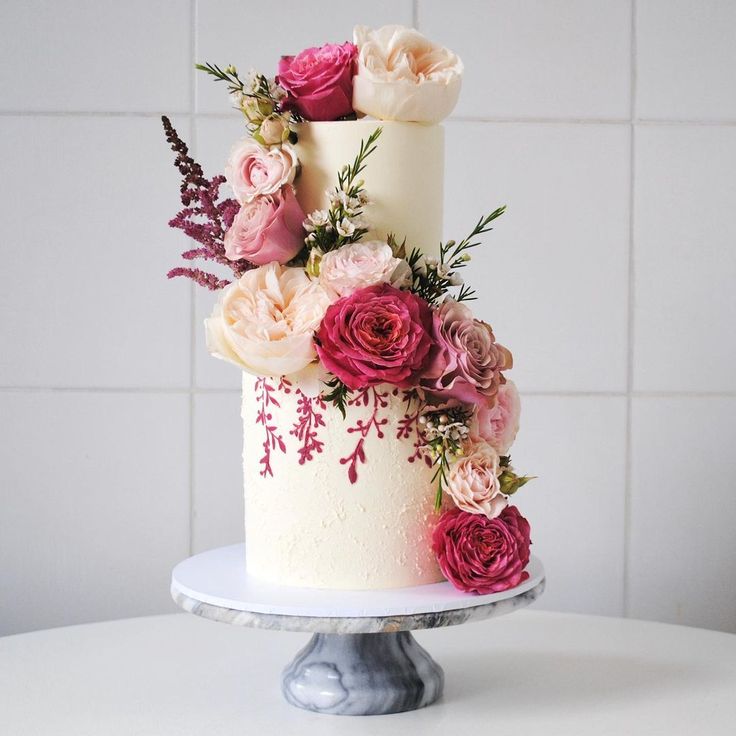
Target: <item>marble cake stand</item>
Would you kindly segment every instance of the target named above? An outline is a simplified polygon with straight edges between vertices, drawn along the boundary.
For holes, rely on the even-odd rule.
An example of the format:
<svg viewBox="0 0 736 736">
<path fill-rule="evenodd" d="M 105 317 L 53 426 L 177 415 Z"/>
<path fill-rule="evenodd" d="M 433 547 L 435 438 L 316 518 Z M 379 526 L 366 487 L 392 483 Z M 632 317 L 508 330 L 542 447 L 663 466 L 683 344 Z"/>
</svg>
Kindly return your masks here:
<svg viewBox="0 0 736 736">
<path fill-rule="evenodd" d="M 527 568 L 530 578 L 516 588 L 500 593 L 481 596 L 460 593 L 447 582 L 393 590 L 363 591 L 316 590 L 269 585 L 249 577 L 246 572 L 244 544 L 215 549 L 184 560 L 172 572 L 171 594 L 175 602 L 188 612 L 216 621 L 257 628 L 311 632 L 312 638 L 283 672 L 282 692 L 291 705 L 322 713 L 349 715 L 386 714 L 416 709 L 429 705 L 442 695 L 444 680 L 443 670 L 410 634 L 411 630 L 451 626 L 501 615 L 529 605 L 544 591 L 545 579 L 542 564 L 534 557 Z"/>
</svg>

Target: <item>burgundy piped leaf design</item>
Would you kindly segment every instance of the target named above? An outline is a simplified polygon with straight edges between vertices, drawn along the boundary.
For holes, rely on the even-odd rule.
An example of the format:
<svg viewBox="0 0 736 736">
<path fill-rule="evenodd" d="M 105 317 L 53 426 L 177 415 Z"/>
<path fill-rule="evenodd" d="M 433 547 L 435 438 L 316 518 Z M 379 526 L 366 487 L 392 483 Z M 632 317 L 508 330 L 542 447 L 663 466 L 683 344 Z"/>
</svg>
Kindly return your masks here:
<svg viewBox="0 0 736 736">
<path fill-rule="evenodd" d="M 296 393 L 298 397 L 297 408 L 297 420 L 290 431 L 291 435 L 297 438 L 300 443 L 298 448 L 299 464 L 303 464 L 313 459 L 315 454 L 323 452 L 324 443 L 318 437 L 318 429 L 325 426 L 322 412 L 326 409 L 326 404 L 320 396 L 314 397 L 307 396 L 298 388 Z"/>
<path fill-rule="evenodd" d="M 412 400 L 410 392 L 405 392 L 404 399 L 407 406 L 407 410 L 403 417 L 398 422 L 396 434 L 396 439 L 413 439 L 413 452 L 407 459 L 409 463 L 413 463 L 418 459 L 423 459 L 427 465 L 431 467 L 432 463 L 425 450 L 426 441 L 422 433 L 419 418 L 422 413 L 422 405 L 418 404 L 416 411 L 412 412 L 411 409 Z"/>
<path fill-rule="evenodd" d="M 263 466 L 260 472 L 261 477 L 274 476 L 271 464 L 271 453 L 277 449 L 282 453 L 286 453 L 286 447 L 282 435 L 277 432 L 277 427 L 273 420 L 273 415 L 269 408 L 274 407 L 279 409 L 280 405 L 274 394 L 279 389 L 284 390 L 283 379 L 279 386 L 272 386 L 266 377 L 258 377 L 255 384 L 256 399 L 258 403 L 258 410 L 255 423 L 264 426 L 265 434 L 263 445 L 264 454 L 259 462 Z"/>
<path fill-rule="evenodd" d="M 360 437 L 352 453 L 346 457 L 340 459 L 340 464 L 348 464 L 348 477 L 352 485 L 358 480 L 357 464 L 366 462 L 364 447 L 365 440 L 374 428 L 377 438 L 381 439 L 385 437 L 382 427 L 388 423 L 388 417 L 379 418 L 380 410 L 388 407 L 388 397 L 391 392 L 381 392 L 375 386 L 360 390 L 348 403 L 349 406 L 361 406 L 370 407 L 370 415 L 367 420 L 358 419 L 355 425 L 347 428 L 348 433 L 358 433 Z"/>
</svg>

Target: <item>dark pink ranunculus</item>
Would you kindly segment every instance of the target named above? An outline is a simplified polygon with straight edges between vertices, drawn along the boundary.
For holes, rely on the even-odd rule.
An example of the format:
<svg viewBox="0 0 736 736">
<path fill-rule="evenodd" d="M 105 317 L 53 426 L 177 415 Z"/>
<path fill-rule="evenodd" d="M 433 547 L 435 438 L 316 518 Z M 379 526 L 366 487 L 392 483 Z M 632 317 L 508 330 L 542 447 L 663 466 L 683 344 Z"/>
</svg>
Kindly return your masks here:
<svg viewBox="0 0 736 736">
<path fill-rule="evenodd" d="M 508 506 L 496 518 L 488 519 L 484 514 L 472 514 L 456 508 L 442 514 L 433 533 L 432 546 L 441 570 L 447 579 L 459 590 L 480 594 L 497 593 L 516 586 L 528 578 L 528 573 L 523 571 L 530 558 L 530 525 L 515 506 Z"/>
<path fill-rule="evenodd" d="M 361 289 L 335 302 L 327 309 L 317 336 L 317 351 L 324 366 L 351 389 L 358 389 L 386 382 L 404 388 L 410 387 L 424 367 L 431 345 L 432 313 L 427 303 L 417 296 L 384 283 Z"/>
<path fill-rule="evenodd" d="M 435 313 L 433 324 L 433 347 L 429 362 L 421 381 L 421 385 L 431 397 L 441 400 L 451 397 L 467 403 L 479 403 L 494 398 L 503 379 L 502 371 L 512 367 L 513 362 L 511 352 L 496 341 L 490 325 L 474 318 L 468 307 L 448 298 Z"/>
<path fill-rule="evenodd" d="M 224 237 L 225 255 L 231 260 L 245 259 L 257 265 L 263 265 L 276 261 L 283 265 L 296 256 L 304 245 L 304 236 L 303 223 L 305 215 L 290 185 L 285 185 L 278 192 L 259 196 L 249 202 L 244 202 Z"/>
<path fill-rule="evenodd" d="M 353 79 L 356 68 L 357 48 L 353 43 L 347 42 L 343 44 L 327 44 L 321 47 L 314 47 L 306 49 L 295 56 L 282 56 L 279 63 L 277 81 L 288 92 L 288 106 L 295 110 L 307 120 L 314 121 L 331 121 L 353 113 L 352 101 Z"/>
</svg>

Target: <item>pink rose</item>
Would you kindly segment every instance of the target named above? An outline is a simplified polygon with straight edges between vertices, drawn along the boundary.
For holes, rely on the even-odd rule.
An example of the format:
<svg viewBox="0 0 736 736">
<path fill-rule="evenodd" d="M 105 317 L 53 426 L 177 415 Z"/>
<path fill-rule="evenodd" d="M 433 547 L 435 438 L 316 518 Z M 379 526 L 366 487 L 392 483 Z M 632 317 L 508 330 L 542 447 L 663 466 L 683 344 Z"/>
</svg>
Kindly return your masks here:
<svg viewBox="0 0 736 736">
<path fill-rule="evenodd" d="M 231 226 L 225 234 L 224 241 L 226 255 L 231 260 L 245 259 L 257 265 L 264 265 L 274 261 L 284 264 L 296 256 L 302 248 L 304 235 L 302 224 L 305 216 L 290 185 L 286 185 L 277 193 L 259 197 L 251 202 L 242 205 Z"/>
<path fill-rule="evenodd" d="M 530 525 L 515 506 L 508 506 L 497 518 L 489 519 L 483 515 L 467 513 L 459 509 L 453 509 L 442 514 L 433 533 L 432 546 L 441 570 L 447 579 L 460 591 L 482 594 L 496 593 L 515 587 L 529 577 L 523 568 L 528 564 L 530 553 Z"/>
<path fill-rule="evenodd" d="M 225 171 L 227 181 L 239 202 L 246 203 L 261 195 L 275 193 L 285 185 L 293 182 L 296 174 L 298 160 L 294 149 L 287 144 L 274 148 L 267 148 L 249 136 L 236 143 L 231 152 Z"/>
<path fill-rule="evenodd" d="M 307 120 L 316 121 L 331 121 L 352 113 L 353 76 L 355 72 L 355 64 L 357 49 L 352 43 L 347 42 L 341 45 L 327 44 L 321 47 L 308 48 L 295 56 L 283 56 L 279 62 L 277 82 L 288 92 L 287 104 Z"/>
<path fill-rule="evenodd" d="M 499 387 L 504 380 L 501 371 L 511 368 L 513 363 L 511 353 L 496 341 L 490 325 L 474 318 L 467 306 L 448 298 L 434 314 L 433 335 L 434 346 L 429 364 L 422 378 L 421 385 L 430 394 L 442 400 L 449 396 L 468 403 L 478 403 L 496 395 Z"/>
<path fill-rule="evenodd" d="M 327 290 L 339 297 L 347 296 L 359 289 L 384 282 L 397 286 L 393 281 L 399 267 L 406 262 L 393 256 L 392 248 L 384 241 L 362 241 L 343 246 L 324 255 L 320 263 L 320 281 Z"/>
<path fill-rule="evenodd" d="M 318 354 L 324 366 L 353 390 L 385 382 L 402 387 L 409 387 L 423 368 L 431 347 L 432 312 L 426 302 L 410 292 L 404 292 L 385 283 L 361 289 L 337 301 L 327 309 L 318 334 Z"/>
<path fill-rule="evenodd" d="M 496 451 L 488 443 L 480 442 L 471 446 L 466 455 L 458 460 L 451 466 L 445 490 L 459 509 L 472 514 L 482 514 L 491 519 L 497 517 L 507 505 L 509 499 L 501 493 L 499 479 L 500 471 L 500 460 Z"/>
<path fill-rule="evenodd" d="M 506 455 L 511 447 L 519 430 L 520 416 L 520 400 L 517 388 L 513 382 L 509 380 L 500 385 L 494 401 L 482 403 L 477 406 L 471 429 L 473 438 L 483 440 L 489 444 L 501 455 Z"/>
</svg>

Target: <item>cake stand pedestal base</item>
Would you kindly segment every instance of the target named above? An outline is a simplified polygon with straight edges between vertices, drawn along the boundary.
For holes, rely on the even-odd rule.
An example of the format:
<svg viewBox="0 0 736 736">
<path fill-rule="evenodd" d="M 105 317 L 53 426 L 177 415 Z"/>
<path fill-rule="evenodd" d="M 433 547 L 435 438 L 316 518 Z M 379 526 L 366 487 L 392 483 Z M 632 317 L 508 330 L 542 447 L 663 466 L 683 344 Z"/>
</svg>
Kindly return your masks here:
<svg viewBox="0 0 736 736">
<path fill-rule="evenodd" d="M 369 715 L 394 713 L 417 709 L 429 705 L 439 698 L 443 691 L 444 677 L 442 669 L 416 641 L 408 630 L 394 633 L 366 634 L 314 634 L 305 648 L 301 650 L 283 673 L 282 690 L 287 701 L 294 706 L 322 713 L 345 715 Z"/>
<path fill-rule="evenodd" d="M 243 544 L 211 550 L 182 561 L 173 571 L 171 589 L 173 599 L 183 610 L 205 618 L 234 625 L 276 630 L 311 632 L 313 636 L 283 673 L 282 690 L 287 701 L 294 706 L 321 713 L 341 715 L 367 715 L 396 713 L 428 706 L 442 695 L 444 680 L 443 670 L 415 640 L 410 631 L 456 625 L 506 614 L 529 605 L 544 591 L 545 579 L 541 562 L 533 556 L 527 568 L 527 579 L 511 590 L 485 595 L 462 594 L 446 582 L 399 589 L 357 591 L 293 588 L 265 583 L 247 575 Z"/>
</svg>

